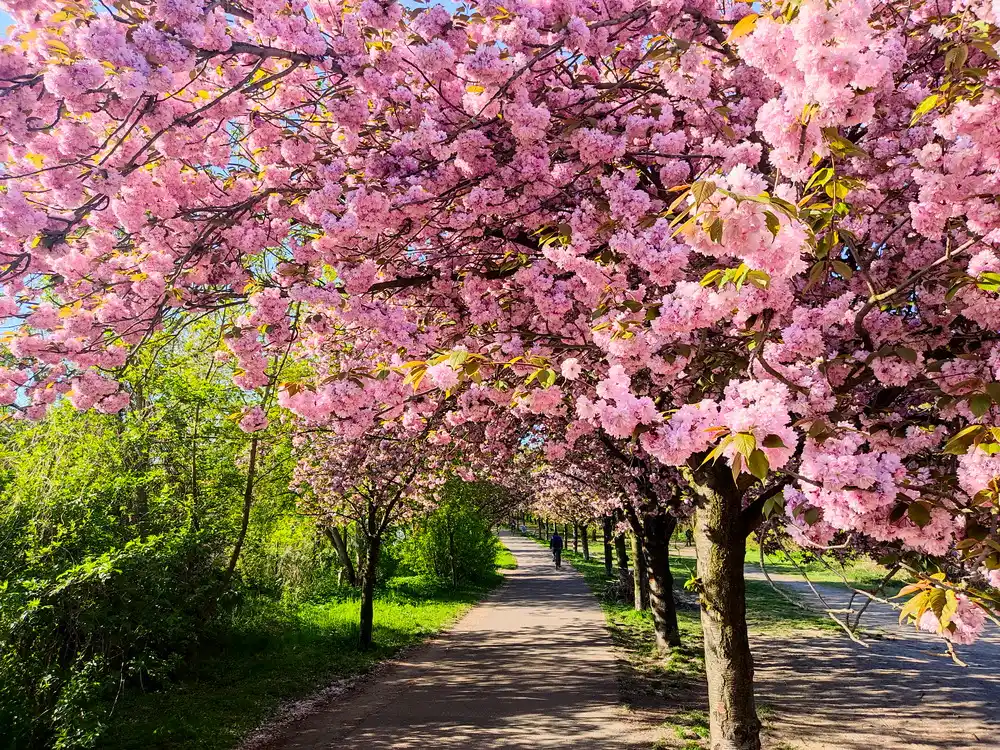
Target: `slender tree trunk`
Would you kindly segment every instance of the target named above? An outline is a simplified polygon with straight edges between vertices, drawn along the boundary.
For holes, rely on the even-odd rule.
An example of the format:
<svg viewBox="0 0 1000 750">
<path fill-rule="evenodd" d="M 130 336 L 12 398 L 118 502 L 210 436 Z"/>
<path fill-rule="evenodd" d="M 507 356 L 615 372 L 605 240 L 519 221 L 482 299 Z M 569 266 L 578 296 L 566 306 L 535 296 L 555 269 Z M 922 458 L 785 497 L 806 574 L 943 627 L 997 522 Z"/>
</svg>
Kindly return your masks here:
<svg viewBox="0 0 1000 750">
<path fill-rule="evenodd" d="M 634 575 L 633 574 L 634 597 L 634 608 L 638 611 L 643 611 L 649 608 L 648 593 L 648 578 L 644 552 L 642 546 L 642 541 L 637 533 L 632 533 L 631 538 Z"/>
<path fill-rule="evenodd" d="M 345 541 L 337 526 L 331 526 L 329 527 L 324 527 L 324 532 L 333 545 L 337 552 L 341 562 L 344 573 L 350 586 L 357 587 L 357 576 L 353 562 L 350 555 Z"/>
<path fill-rule="evenodd" d="M 603 539 L 604 549 L 604 561 L 607 577 L 611 578 L 613 574 L 612 547 L 612 541 L 611 537 L 612 531 L 612 522 L 610 516 L 605 516 L 602 520 Z"/>
<path fill-rule="evenodd" d="M 199 480 L 198 471 L 198 437 L 200 410 L 200 403 L 195 407 L 191 445 L 191 506 L 192 528 L 196 531 L 200 529 L 200 501 L 198 489 Z"/>
<path fill-rule="evenodd" d="M 681 642 L 676 609 L 673 592 L 673 579 L 670 566 L 669 543 L 677 523 L 676 518 L 668 514 L 649 514 L 643 517 L 642 529 L 649 588 L 649 604 L 653 615 L 656 645 L 661 653 L 668 652 L 670 648 L 680 646 Z"/>
<path fill-rule="evenodd" d="M 251 441 L 247 478 L 245 486 L 240 532 L 230 558 L 225 577 L 226 582 L 232 580 L 247 534 L 252 506 L 259 438 L 256 432 Z"/>
<path fill-rule="evenodd" d="M 451 573 L 453 587 L 458 587 L 458 578 L 454 530 L 453 526 L 449 526 L 449 553 Z"/>
<path fill-rule="evenodd" d="M 584 560 L 588 562 L 590 561 L 590 556 L 588 542 L 588 527 L 585 523 L 582 527 L 582 544 Z"/>
<path fill-rule="evenodd" d="M 373 610 L 374 596 L 381 544 L 381 538 L 377 537 L 367 539 L 365 562 L 362 576 L 359 637 L 359 647 L 364 651 L 372 646 L 373 627 Z"/>
<path fill-rule="evenodd" d="M 614 537 L 614 542 L 616 554 L 618 571 L 620 576 L 627 577 L 629 569 L 629 562 L 625 538 L 623 534 L 619 534 Z"/>
<path fill-rule="evenodd" d="M 573 528 L 573 539 L 574 553 L 578 553 L 579 549 L 578 541 L 579 525 L 574 523 Z"/>
<path fill-rule="evenodd" d="M 753 687 L 754 670 L 746 626 L 744 569 L 745 535 L 740 515 L 743 497 L 733 482 L 728 466 L 709 468 L 706 484 L 698 487 L 702 502 L 696 510 L 695 542 L 702 600 L 701 617 L 705 648 L 705 662 L 709 694 L 711 750 L 759 750 L 761 725 L 756 712 Z"/>
</svg>

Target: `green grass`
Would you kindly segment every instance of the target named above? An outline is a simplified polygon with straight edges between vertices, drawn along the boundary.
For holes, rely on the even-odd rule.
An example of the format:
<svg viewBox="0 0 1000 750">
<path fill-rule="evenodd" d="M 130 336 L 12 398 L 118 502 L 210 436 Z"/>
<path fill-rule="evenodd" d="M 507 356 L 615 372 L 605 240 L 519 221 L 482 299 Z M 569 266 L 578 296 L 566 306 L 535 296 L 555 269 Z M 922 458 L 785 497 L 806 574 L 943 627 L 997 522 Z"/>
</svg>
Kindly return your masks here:
<svg viewBox="0 0 1000 750">
<path fill-rule="evenodd" d="M 445 628 L 503 580 L 500 575 L 482 585 L 453 588 L 423 577 L 393 578 L 378 594 L 375 605 L 374 648 L 363 652 L 357 648 L 359 600 L 350 596 L 288 608 L 256 604 L 236 619 L 224 638 L 186 668 L 184 678 L 160 691 L 126 693 L 118 703 L 100 747 L 105 750 L 228 750 L 275 711 L 282 702 L 304 697 L 335 680 L 362 674 L 383 660 Z M 513 556 L 504 548 L 498 558 L 498 567 L 506 567 Z"/>
<path fill-rule="evenodd" d="M 517 563 L 516 559 L 510 551 L 502 545 L 497 558 L 497 568 L 503 570 L 513 570 L 517 568 Z"/>
<path fill-rule="evenodd" d="M 815 629 L 837 629 L 837 625 L 821 614 L 795 605 L 765 581 L 746 580 L 747 625 L 752 631 L 785 632 L 792 630 Z M 690 577 L 694 569 L 695 562 L 692 558 L 673 557 L 671 563 L 676 577 L 685 580 Z M 801 601 L 794 593 L 786 591 L 787 596 L 796 601 Z"/>
<path fill-rule="evenodd" d="M 845 581 L 852 587 L 873 590 L 878 587 L 889 571 L 883 566 L 868 558 L 860 557 L 840 562 L 831 557 L 827 557 L 828 567 L 807 551 L 790 544 L 787 553 L 780 551 L 765 555 L 764 560 L 768 573 L 794 576 L 801 579 L 803 572 L 813 583 L 828 583 L 844 585 Z M 758 567 L 760 563 L 760 551 L 755 539 L 749 538 L 745 561 Z M 882 590 L 890 596 L 895 594 L 908 582 L 903 575 L 896 575 Z"/>
</svg>

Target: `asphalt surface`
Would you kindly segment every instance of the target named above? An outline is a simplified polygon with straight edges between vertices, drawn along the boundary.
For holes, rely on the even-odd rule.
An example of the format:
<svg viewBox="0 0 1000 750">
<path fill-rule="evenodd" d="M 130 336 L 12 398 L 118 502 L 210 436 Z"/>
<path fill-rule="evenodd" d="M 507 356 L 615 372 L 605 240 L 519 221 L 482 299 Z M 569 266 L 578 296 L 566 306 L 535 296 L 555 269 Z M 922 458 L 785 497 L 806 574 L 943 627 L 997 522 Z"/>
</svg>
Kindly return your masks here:
<svg viewBox="0 0 1000 750">
<path fill-rule="evenodd" d="M 625 715 L 619 705 L 614 656 L 601 610 L 581 576 L 565 563 L 558 572 L 546 550 L 529 539 L 503 533 L 501 538 L 518 560 L 518 569 L 508 572 L 508 580 L 493 597 L 471 610 L 451 631 L 427 646 L 414 651 L 351 694 L 341 696 L 322 709 L 286 728 L 284 736 L 268 746 L 276 750 L 420 748 L 424 750 L 498 748 L 587 748 L 615 750 L 649 747 L 649 737 Z"/>
</svg>

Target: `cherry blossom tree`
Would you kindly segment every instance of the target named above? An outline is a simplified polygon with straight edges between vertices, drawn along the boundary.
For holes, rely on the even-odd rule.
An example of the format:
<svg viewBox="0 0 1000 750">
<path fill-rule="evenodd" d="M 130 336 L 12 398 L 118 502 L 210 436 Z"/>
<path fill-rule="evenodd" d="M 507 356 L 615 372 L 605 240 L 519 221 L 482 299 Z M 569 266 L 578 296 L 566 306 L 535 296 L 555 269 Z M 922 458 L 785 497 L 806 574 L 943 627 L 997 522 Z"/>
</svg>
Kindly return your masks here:
<svg viewBox="0 0 1000 750">
<path fill-rule="evenodd" d="M 347 522 L 354 524 L 362 542 L 358 573 L 361 592 L 359 642 L 363 649 L 372 645 L 375 585 L 386 534 L 399 524 L 433 507 L 434 490 L 444 482 L 446 475 L 440 459 L 428 450 L 421 431 L 409 434 L 396 430 L 386 430 L 350 440 L 332 432 L 303 432 L 296 439 L 302 456 L 296 470 L 295 482 L 302 495 L 302 510 L 317 517 L 328 527 Z"/>
<path fill-rule="evenodd" d="M 985 0 L 731 2 L 727 0 L 481 0 L 450 12 L 439 6 L 408 9 L 390 0 L 308 3 L 303 0 L 124 0 L 98 6 L 65 0 L 7 1 L 17 26 L 0 54 L 0 309 L 8 354 L 0 371 L 0 402 L 31 418 L 63 395 L 84 409 L 120 410 L 129 398 L 114 376 L 137 348 L 222 308 L 242 310 L 223 345 L 240 362 L 239 385 L 264 387 L 268 358 L 290 346 L 339 358 L 335 376 L 283 389 L 281 403 L 307 420 L 333 419 L 338 441 L 372 438 L 412 417 L 409 399 L 446 397 L 438 440 L 478 422 L 485 444 L 516 446 L 531 425 L 551 419 L 566 428 L 545 438 L 554 453 L 586 440 L 672 471 L 679 490 L 694 500 L 713 748 L 759 748 L 741 575 L 746 535 L 767 511 L 784 511 L 793 534 L 823 546 L 837 533 L 861 534 L 927 561 L 949 556 L 962 564 L 921 579 L 906 613 L 958 644 L 973 639 L 998 601 L 982 580 L 997 570 L 1000 451 L 998 188 L 997 9 Z"/>
</svg>

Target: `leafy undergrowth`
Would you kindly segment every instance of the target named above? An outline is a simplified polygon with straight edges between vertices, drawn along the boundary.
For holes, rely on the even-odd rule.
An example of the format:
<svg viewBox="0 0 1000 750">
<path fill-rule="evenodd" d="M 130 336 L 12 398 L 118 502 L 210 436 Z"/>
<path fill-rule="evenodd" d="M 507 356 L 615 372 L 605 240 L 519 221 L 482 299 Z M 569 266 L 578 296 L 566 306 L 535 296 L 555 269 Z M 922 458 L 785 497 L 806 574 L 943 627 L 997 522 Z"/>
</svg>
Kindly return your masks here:
<svg viewBox="0 0 1000 750">
<path fill-rule="evenodd" d="M 482 585 L 453 588 L 423 576 L 392 578 L 378 595 L 375 605 L 374 648 L 365 652 L 357 649 L 359 601 L 346 593 L 338 598 L 288 608 L 253 606 L 244 615 L 237 615 L 225 636 L 192 664 L 184 679 L 161 690 L 125 696 L 117 705 L 108 734 L 100 740 L 104 750 L 227 750 L 274 712 L 282 702 L 300 698 L 335 680 L 361 674 L 371 669 L 375 664 L 445 628 L 503 580 L 499 574 Z M 498 558 L 498 567 L 509 564 L 507 549 Z"/>
<path fill-rule="evenodd" d="M 708 736 L 707 697 L 704 676 L 704 655 L 699 611 L 694 595 L 683 590 L 683 582 L 689 578 L 694 565 L 694 559 L 677 556 L 671 558 L 682 646 L 663 657 L 656 652 L 652 618 L 649 612 L 636 611 L 631 602 L 614 597 L 617 581 L 608 580 L 603 562 L 603 546 L 594 545 L 591 561 L 568 549 L 563 556 L 582 574 L 603 608 L 612 640 L 621 650 L 619 685 L 622 701 L 632 709 L 655 712 L 668 734 L 654 746 L 663 750 L 701 750 L 708 746 L 704 739 Z M 828 618 L 790 602 L 765 582 L 747 581 L 747 620 L 751 631 L 771 634 L 793 631 L 838 628 Z M 769 706 L 758 706 L 759 717 L 766 725 L 772 712 Z"/>
</svg>

